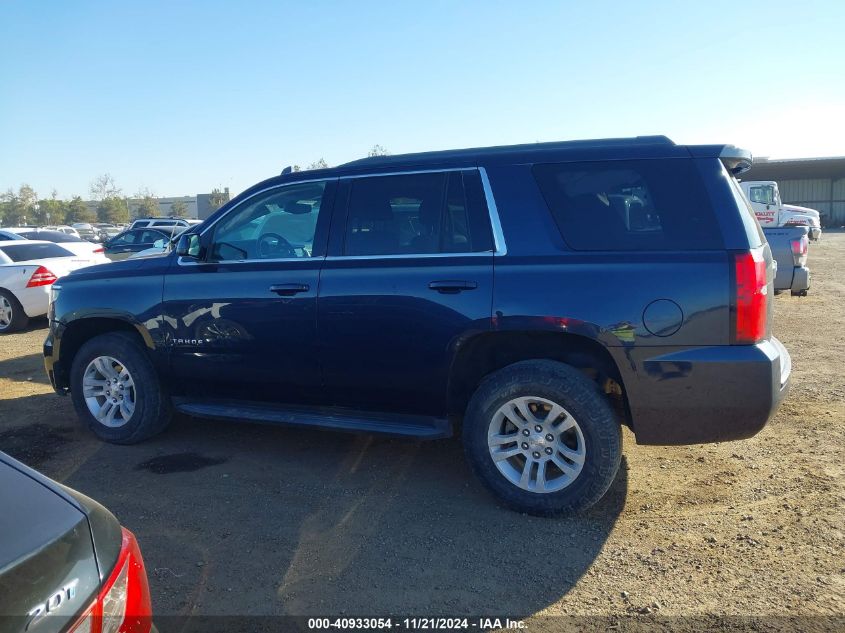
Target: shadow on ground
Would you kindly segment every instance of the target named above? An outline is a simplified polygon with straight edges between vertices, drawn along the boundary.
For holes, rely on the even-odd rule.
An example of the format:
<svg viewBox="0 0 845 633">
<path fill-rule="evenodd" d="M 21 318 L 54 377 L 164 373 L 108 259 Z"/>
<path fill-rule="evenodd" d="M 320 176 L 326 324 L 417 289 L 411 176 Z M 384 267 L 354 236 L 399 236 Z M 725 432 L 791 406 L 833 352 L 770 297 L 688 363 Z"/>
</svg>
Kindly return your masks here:
<svg viewBox="0 0 845 633">
<path fill-rule="evenodd" d="M 44 368 L 44 359 L 42 353 L 33 353 L 25 356 L 9 359 L 0 360 L 0 378 L 5 378 L 17 382 L 35 382 L 49 385 L 49 379 Z"/>
<path fill-rule="evenodd" d="M 500 508 L 472 477 L 457 441 L 413 442 L 315 431 L 178 418 L 164 434 L 138 446 L 101 445 L 77 426 L 73 437 L 61 434 L 67 420 L 59 415 L 27 431 L 31 437 L 43 434 L 61 443 L 61 450 L 40 462 L 42 470 L 105 504 L 138 536 L 146 560 L 156 614 L 346 615 L 383 614 L 531 614 L 562 598 L 592 565 L 625 505 L 628 469 L 625 461 L 608 495 L 593 510 L 577 518 L 552 520 L 525 516 Z M 39 395 L 17 401 L 38 400 L 57 396 Z"/>
</svg>

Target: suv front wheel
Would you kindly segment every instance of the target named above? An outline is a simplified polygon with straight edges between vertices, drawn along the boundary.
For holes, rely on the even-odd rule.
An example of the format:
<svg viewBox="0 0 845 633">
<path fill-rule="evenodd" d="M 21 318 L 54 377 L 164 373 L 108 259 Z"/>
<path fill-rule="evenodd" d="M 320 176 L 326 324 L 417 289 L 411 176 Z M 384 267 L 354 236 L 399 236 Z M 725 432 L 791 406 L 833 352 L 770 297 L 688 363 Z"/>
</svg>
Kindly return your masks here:
<svg viewBox="0 0 845 633">
<path fill-rule="evenodd" d="M 604 495 L 617 473 L 621 457 L 621 430 L 610 405 L 595 383 L 572 367 L 555 361 L 535 360 L 515 363 L 488 376 L 477 389 L 469 404 L 463 427 L 463 443 L 471 466 L 484 485 L 507 506 L 519 511 L 540 516 L 553 516 L 575 513 L 592 505 Z"/>
<path fill-rule="evenodd" d="M 101 440 L 119 444 L 133 444 L 144 440 L 162 431 L 168 424 L 172 416 L 172 407 L 151 361 L 137 337 L 129 333 L 114 332 L 95 337 L 84 344 L 73 359 L 70 377 L 72 401 L 77 414 Z"/>
</svg>

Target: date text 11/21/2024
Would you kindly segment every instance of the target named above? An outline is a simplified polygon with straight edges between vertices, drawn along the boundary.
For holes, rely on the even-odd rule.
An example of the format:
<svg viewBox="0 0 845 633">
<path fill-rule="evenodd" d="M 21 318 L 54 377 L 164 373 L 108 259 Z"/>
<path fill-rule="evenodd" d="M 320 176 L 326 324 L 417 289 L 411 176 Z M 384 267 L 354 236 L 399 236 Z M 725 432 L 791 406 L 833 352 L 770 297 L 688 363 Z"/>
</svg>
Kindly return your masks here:
<svg viewBox="0 0 845 633">
<path fill-rule="evenodd" d="M 520 630 L 528 628 L 524 620 L 515 620 L 505 617 L 452 618 L 446 617 L 383 618 L 373 617 L 348 617 L 346 618 L 308 618 L 308 630 L 341 630 L 345 629 L 354 630 L 387 630 L 391 629 L 420 630 L 470 630 L 474 629 L 483 630 Z"/>
</svg>

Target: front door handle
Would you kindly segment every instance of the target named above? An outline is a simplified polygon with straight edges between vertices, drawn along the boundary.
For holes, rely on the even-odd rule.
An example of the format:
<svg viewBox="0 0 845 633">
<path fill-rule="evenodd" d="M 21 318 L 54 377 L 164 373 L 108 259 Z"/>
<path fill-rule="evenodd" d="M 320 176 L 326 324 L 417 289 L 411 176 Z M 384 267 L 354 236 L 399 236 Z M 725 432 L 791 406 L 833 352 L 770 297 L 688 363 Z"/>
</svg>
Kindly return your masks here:
<svg viewBox="0 0 845 633">
<path fill-rule="evenodd" d="M 292 296 L 300 293 L 307 292 L 311 287 L 307 284 L 288 283 L 290 284 L 279 284 L 270 286 L 270 291 L 280 296 Z"/>
<path fill-rule="evenodd" d="M 441 281 L 431 281 L 428 286 L 431 289 L 443 294 L 456 294 L 463 291 L 476 289 L 478 285 L 477 282 L 457 280 L 445 280 Z"/>
</svg>

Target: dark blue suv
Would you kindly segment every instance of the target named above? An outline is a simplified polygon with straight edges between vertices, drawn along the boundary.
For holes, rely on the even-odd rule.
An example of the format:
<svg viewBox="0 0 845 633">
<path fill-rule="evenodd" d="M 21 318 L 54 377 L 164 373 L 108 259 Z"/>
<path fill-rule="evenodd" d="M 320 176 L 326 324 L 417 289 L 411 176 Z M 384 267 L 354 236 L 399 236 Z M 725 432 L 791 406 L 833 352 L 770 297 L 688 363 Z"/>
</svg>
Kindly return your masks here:
<svg viewBox="0 0 845 633">
<path fill-rule="evenodd" d="M 662 136 L 447 151 L 363 159 L 336 168 L 284 174 L 252 187 L 182 236 L 172 254 L 93 267 L 72 273 L 55 285 L 44 357 L 50 378 L 58 393 L 70 392 L 79 417 L 104 441 L 136 443 L 164 429 L 174 410 L 197 416 L 311 426 L 428 439 L 447 437 L 460 429 L 469 462 L 484 484 L 508 506 L 541 516 L 573 512 L 595 503 L 611 484 L 620 463 L 622 424 L 629 426 L 640 444 L 686 444 L 748 438 L 764 427 L 788 388 L 790 355 L 771 333 L 772 257 L 763 235 L 733 176 L 751 165 L 751 155 L 732 146 L 679 146 Z"/>
</svg>

